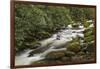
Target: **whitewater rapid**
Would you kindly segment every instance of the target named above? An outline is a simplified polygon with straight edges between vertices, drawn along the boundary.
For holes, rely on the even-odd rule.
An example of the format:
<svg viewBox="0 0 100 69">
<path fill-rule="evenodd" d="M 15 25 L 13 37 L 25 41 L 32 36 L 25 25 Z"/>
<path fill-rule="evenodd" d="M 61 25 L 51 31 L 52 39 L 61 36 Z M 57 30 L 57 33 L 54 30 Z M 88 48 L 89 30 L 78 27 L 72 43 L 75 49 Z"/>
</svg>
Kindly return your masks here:
<svg viewBox="0 0 100 69">
<path fill-rule="evenodd" d="M 53 35 L 51 35 L 53 36 L 49 38 L 42 41 L 40 41 L 42 45 L 42 46 L 46 46 L 49 42 L 50 43 L 52 44 L 49 46 L 52 46 L 48 48 L 48 49 L 41 53 L 37 54 L 33 55 L 35 56 L 28 57 L 29 53 L 33 50 L 27 50 L 21 54 L 20 55 L 16 55 L 15 60 L 15 65 L 28 65 L 32 62 L 44 59 L 46 54 L 47 54 L 52 51 L 67 50 L 65 48 L 57 49 L 54 48 L 60 46 L 61 46 L 67 42 L 72 40 L 72 38 L 76 38 L 78 36 L 83 38 L 84 37 L 83 30 L 84 32 L 84 28 L 79 28 L 81 29 L 69 29 L 61 30 L 61 31 L 57 33 Z M 60 40 L 55 39 L 57 38 L 57 34 L 59 33 L 60 35 Z"/>
</svg>

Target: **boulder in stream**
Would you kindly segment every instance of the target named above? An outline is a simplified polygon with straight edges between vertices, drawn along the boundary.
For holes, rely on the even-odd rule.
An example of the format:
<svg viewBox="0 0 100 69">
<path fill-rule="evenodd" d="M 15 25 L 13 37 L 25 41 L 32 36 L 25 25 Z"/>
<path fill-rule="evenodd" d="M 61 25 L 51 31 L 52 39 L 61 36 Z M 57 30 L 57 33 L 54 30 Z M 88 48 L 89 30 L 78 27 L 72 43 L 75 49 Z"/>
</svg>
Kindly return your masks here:
<svg viewBox="0 0 100 69">
<path fill-rule="evenodd" d="M 67 57 L 71 57 L 75 55 L 75 53 L 71 51 L 66 51 L 65 54 Z"/>
<path fill-rule="evenodd" d="M 28 57 L 34 56 L 34 54 L 38 54 L 42 53 L 51 47 L 50 45 L 52 43 L 47 44 L 47 46 L 42 46 L 42 45 L 39 47 L 35 49 L 29 53 Z"/>
<path fill-rule="evenodd" d="M 53 51 L 49 53 L 44 57 L 48 60 L 55 60 L 60 59 L 65 56 L 65 51 Z"/>
<path fill-rule="evenodd" d="M 79 52 L 81 48 L 80 45 L 80 43 L 78 42 L 72 42 L 74 43 L 70 43 L 67 47 L 67 50 L 70 51 L 74 52 L 75 53 Z"/>
</svg>

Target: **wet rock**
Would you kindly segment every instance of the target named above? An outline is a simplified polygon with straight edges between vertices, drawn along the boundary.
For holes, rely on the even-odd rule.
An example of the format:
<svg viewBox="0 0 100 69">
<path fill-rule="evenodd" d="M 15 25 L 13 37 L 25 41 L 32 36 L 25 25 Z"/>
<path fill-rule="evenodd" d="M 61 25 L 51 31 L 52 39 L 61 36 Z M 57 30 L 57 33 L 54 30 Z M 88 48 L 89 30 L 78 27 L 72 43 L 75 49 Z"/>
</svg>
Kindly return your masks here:
<svg viewBox="0 0 100 69">
<path fill-rule="evenodd" d="M 55 64 L 56 62 L 56 64 L 60 64 L 65 63 L 60 60 L 56 60 Z M 55 63 L 53 63 L 53 64 L 54 64 Z"/>
<path fill-rule="evenodd" d="M 46 46 L 41 46 L 30 52 L 28 57 L 30 57 L 34 55 L 35 54 L 43 53 L 45 51 L 51 47 L 50 44 L 51 44 L 51 43 Z"/>
<path fill-rule="evenodd" d="M 84 55 L 85 55 L 85 52 L 80 51 L 80 53 L 79 51 L 77 55 L 81 55 L 79 56 Z"/>
<path fill-rule="evenodd" d="M 44 60 L 38 60 L 40 61 L 31 62 L 31 64 L 48 64 L 48 61 Z"/>
<path fill-rule="evenodd" d="M 65 56 L 65 51 L 53 51 L 55 52 L 51 52 L 46 55 L 46 59 L 51 60 L 53 60 L 60 59 Z"/>
<path fill-rule="evenodd" d="M 27 47 L 31 49 L 35 49 L 41 46 L 41 43 L 37 41 L 33 41 L 35 42 L 27 43 L 26 42 Z"/>
<path fill-rule="evenodd" d="M 62 57 L 61 60 L 64 62 L 72 60 L 71 59 L 71 57 Z"/>
<path fill-rule="evenodd" d="M 84 56 L 74 56 L 70 59 L 74 62 L 78 62 L 82 61 Z"/>
<path fill-rule="evenodd" d="M 70 57 L 75 55 L 75 53 L 70 51 L 66 51 L 65 54 L 67 57 Z"/>
<path fill-rule="evenodd" d="M 34 54 L 36 54 L 40 52 L 41 51 L 34 51 L 34 50 L 30 52 L 28 56 L 29 57 L 34 56 Z"/>
<path fill-rule="evenodd" d="M 37 43 L 31 46 L 33 47 L 30 48 L 35 49 L 41 46 L 41 43 Z"/>
<path fill-rule="evenodd" d="M 72 27 L 74 28 L 78 28 L 79 24 L 73 24 Z"/>
<path fill-rule="evenodd" d="M 35 54 L 43 53 L 45 50 L 49 49 L 49 46 L 42 46 L 30 52 L 28 57 L 30 57 L 34 55 Z"/>
</svg>

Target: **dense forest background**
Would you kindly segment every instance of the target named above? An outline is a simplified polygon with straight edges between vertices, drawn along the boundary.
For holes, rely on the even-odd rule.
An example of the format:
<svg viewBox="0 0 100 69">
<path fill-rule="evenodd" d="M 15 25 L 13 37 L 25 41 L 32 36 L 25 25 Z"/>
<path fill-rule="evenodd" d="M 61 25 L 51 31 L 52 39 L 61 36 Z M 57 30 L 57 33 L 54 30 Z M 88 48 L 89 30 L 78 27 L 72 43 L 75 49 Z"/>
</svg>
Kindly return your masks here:
<svg viewBox="0 0 100 69">
<path fill-rule="evenodd" d="M 53 34 L 57 32 L 61 29 L 65 27 L 70 24 L 76 26 L 80 23 L 86 27 L 88 26 L 88 25 L 87 21 L 89 20 L 93 20 L 94 18 L 95 12 L 94 14 L 95 10 L 92 8 L 85 8 L 73 7 L 55 6 L 51 6 L 41 5 L 37 5 L 27 4 L 29 5 L 23 4 L 15 4 L 15 37 L 16 43 L 15 41 L 16 47 L 16 52 L 19 52 L 27 48 L 31 48 L 33 44 L 41 40 L 48 38 Z M 86 39 L 92 38 L 90 37 Z"/>
</svg>

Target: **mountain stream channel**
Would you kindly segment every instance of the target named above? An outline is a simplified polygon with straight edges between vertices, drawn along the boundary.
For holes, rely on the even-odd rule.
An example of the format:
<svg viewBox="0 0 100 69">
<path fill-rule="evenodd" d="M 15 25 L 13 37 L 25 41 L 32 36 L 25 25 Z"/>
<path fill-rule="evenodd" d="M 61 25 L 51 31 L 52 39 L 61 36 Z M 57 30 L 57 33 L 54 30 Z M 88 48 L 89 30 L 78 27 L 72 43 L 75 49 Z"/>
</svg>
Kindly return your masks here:
<svg viewBox="0 0 100 69">
<path fill-rule="evenodd" d="M 45 49 L 40 53 L 34 54 L 33 56 L 29 57 L 28 56 L 31 51 L 34 51 L 31 49 L 26 50 L 19 55 L 16 55 L 15 58 L 15 65 L 28 65 L 32 62 L 38 61 L 44 59 L 45 59 L 45 55 L 46 55 L 50 52 L 54 51 L 65 50 L 66 48 L 60 46 L 64 46 L 62 45 L 67 43 L 67 42 L 72 40 L 72 38 L 76 38 L 78 36 L 84 38 L 84 33 L 83 35 L 84 27 L 80 26 L 79 27 L 78 29 L 67 28 L 63 30 L 60 30 L 62 31 L 55 34 L 53 34 L 50 38 L 40 41 L 41 45 L 37 50 L 41 49 Z M 58 33 L 60 36 L 60 37 L 58 40 L 57 37 Z M 50 44 L 49 47 L 46 47 L 47 44 Z"/>
</svg>

